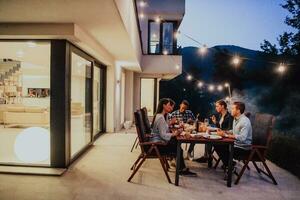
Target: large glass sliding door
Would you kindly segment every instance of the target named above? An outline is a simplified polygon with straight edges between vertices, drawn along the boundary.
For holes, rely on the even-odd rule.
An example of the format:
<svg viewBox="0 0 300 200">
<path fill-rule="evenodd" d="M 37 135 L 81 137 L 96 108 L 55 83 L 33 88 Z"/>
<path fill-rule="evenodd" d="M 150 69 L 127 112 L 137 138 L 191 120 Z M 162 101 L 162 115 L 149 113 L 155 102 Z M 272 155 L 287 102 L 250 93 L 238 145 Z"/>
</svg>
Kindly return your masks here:
<svg viewBox="0 0 300 200">
<path fill-rule="evenodd" d="M 92 91 L 92 71 L 91 73 L 92 62 L 72 52 L 71 55 L 71 131 L 71 159 L 81 150 L 88 144 L 91 142 L 92 118 L 92 109 L 91 105 Z"/>
</svg>

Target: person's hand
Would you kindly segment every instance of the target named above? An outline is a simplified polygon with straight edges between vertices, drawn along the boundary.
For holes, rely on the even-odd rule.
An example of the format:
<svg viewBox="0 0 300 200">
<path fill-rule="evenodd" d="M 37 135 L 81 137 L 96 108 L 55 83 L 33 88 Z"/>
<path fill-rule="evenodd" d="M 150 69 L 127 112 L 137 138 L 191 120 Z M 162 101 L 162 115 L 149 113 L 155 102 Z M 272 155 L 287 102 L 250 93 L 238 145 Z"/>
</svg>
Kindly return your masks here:
<svg viewBox="0 0 300 200">
<path fill-rule="evenodd" d="M 187 121 L 188 124 L 192 124 L 193 122 L 193 121 L 190 117 Z"/>
<path fill-rule="evenodd" d="M 212 121 L 215 125 L 217 123 L 215 115 L 212 115 L 211 118 Z"/>
<path fill-rule="evenodd" d="M 217 132 L 218 135 L 224 137 L 225 135 L 225 131 L 224 131 L 220 129 L 218 129 Z"/>
<path fill-rule="evenodd" d="M 170 121 L 170 125 L 176 124 L 177 120 L 176 121 L 176 117 L 172 117 Z"/>
<path fill-rule="evenodd" d="M 172 136 L 176 137 L 177 136 L 181 134 L 182 130 L 183 129 L 177 129 L 172 132 Z"/>
<path fill-rule="evenodd" d="M 191 138 L 191 134 L 188 132 L 186 132 L 184 136 L 188 139 Z"/>
</svg>

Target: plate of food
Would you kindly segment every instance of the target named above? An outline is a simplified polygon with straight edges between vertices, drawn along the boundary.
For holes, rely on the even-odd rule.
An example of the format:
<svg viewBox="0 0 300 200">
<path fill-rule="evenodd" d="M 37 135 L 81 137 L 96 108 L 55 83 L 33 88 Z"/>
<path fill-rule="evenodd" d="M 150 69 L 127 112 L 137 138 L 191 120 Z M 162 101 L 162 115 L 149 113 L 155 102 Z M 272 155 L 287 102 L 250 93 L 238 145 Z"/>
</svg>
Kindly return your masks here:
<svg viewBox="0 0 300 200">
<path fill-rule="evenodd" d="M 211 135 L 218 135 L 216 131 L 212 131 L 214 132 L 210 132 Z"/>
<path fill-rule="evenodd" d="M 208 126 L 207 129 L 210 131 L 216 131 L 220 128 Z"/>
<path fill-rule="evenodd" d="M 222 136 L 216 135 L 211 135 L 210 134 L 209 139 L 217 139 L 215 140 L 219 139 L 222 139 Z"/>
</svg>

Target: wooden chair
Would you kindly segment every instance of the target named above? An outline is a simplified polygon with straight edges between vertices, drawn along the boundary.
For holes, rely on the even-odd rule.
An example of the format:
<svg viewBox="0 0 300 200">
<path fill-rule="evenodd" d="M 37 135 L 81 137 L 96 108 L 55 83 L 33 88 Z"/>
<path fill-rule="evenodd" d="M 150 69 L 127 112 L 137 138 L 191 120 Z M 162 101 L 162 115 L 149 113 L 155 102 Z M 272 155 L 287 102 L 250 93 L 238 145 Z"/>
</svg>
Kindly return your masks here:
<svg viewBox="0 0 300 200">
<path fill-rule="evenodd" d="M 128 182 L 132 181 L 131 180 L 142 165 L 146 159 L 159 159 L 160 162 L 166 176 L 169 183 L 171 183 L 171 180 L 168 174 L 168 164 L 166 158 L 167 155 L 162 155 L 159 150 L 158 146 L 163 146 L 167 145 L 166 143 L 162 142 L 151 142 L 146 134 L 141 112 L 140 110 L 139 110 L 134 113 L 136 129 L 137 131 L 139 145 L 141 149 L 141 153 L 138 157 L 136 161 L 134 163 L 131 168 L 133 171 L 131 175 L 128 179 Z"/>
<path fill-rule="evenodd" d="M 249 155 L 237 157 L 235 155 L 235 159 L 243 161 L 244 164 L 241 170 L 238 174 L 238 176 L 234 184 L 238 184 L 245 170 L 248 166 L 249 162 L 252 162 L 255 168 L 259 174 L 262 173 L 264 174 L 271 179 L 274 184 L 277 185 L 277 183 L 266 163 L 266 158 L 265 158 L 268 147 L 270 142 L 272 138 L 272 130 L 275 121 L 273 116 L 268 114 L 263 114 L 257 113 L 254 119 L 252 137 L 253 137 L 252 142 L 251 150 L 249 154 Z M 261 162 L 265 168 L 266 172 L 262 169 L 257 166 L 257 162 Z"/>
</svg>

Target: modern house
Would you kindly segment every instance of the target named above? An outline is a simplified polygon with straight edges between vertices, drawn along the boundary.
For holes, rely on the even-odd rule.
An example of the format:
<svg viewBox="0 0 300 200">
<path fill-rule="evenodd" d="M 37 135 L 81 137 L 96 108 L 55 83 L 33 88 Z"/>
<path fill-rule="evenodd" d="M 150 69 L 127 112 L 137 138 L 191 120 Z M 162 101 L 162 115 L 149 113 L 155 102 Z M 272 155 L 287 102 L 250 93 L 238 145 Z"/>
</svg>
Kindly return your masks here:
<svg viewBox="0 0 300 200">
<path fill-rule="evenodd" d="M 181 57 L 178 53 L 176 33 L 185 13 L 185 0 L 90 0 L 62 1 L 58 0 L 46 1 L 31 0 L 23 1 L 12 0 L 10 1 L 0 1 L 0 123 L 0 165 L 44 166 L 54 168 L 66 168 L 87 149 L 91 146 L 96 138 L 103 132 L 115 132 L 121 129 L 125 121 L 132 121 L 134 110 L 144 106 L 148 107 L 149 115 L 153 115 L 159 96 L 159 83 L 161 79 L 170 79 L 180 74 L 182 69 Z"/>
</svg>

